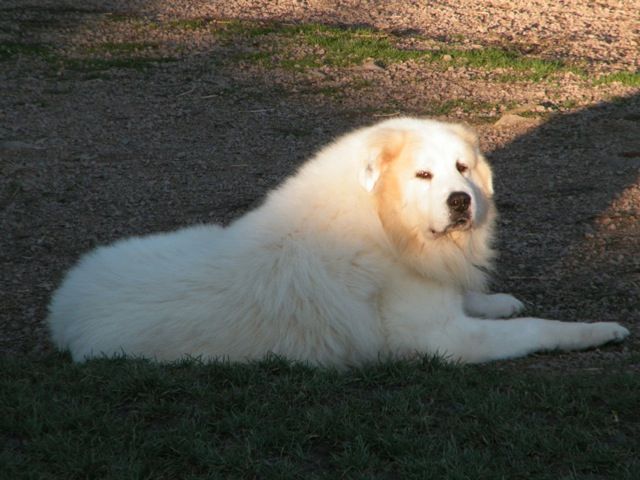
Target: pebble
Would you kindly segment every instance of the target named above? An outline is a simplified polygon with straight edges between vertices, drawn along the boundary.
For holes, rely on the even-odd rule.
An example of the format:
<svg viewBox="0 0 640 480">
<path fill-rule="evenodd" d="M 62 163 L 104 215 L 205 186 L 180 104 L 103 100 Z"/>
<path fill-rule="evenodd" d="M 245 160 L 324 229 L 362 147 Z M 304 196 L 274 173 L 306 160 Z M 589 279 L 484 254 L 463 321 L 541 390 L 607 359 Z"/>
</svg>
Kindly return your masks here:
<svg viewBox="0 0 640 480">
<path fill-rule="evenodd" d="M 384 71 L 385 69 L 374 61 L 373 59 L 367 59 L 364 63 L 359 66 L 353 68 L 356 70 L 375 71 Z"/>
<path fill-rule="evenodd" d="M 533 123 L 532 119 L 531 119 L 514 114 L 505 114 L 497 121 L 493 124 L 497 127 L 509 127 Z"/>
</svg>

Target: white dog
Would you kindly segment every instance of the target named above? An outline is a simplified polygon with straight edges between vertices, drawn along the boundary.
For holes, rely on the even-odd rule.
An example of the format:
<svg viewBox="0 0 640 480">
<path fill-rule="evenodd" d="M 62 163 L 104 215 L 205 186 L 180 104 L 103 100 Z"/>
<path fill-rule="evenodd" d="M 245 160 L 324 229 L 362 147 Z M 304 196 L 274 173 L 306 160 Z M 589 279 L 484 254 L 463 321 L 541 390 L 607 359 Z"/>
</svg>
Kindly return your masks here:
<svg viewBox="0 0 640 480">
<path fill-rule="evenodd" d="M 525 355 L 534 351 L 582 349 L 624 339 L 630 332 L 616 323 L 576 323 L 527 318 L 496 320 L 519 312 L 524 305 L 509 294 L 485 294 L 485 272 L 490 268 L 493 255 L 490 245 L 495 216 L 491 169 L 479 151 L 476 135 L 464 126 L 401 117 L 359 130 L 324 148 L 296 174 L 269 195 L 264 203 L 227 227 L 197 226 L 170 233 L 127 239 L 89 253 L 69 273 L 51 302 L 49 322 L 54 342 L 78 361 L 101 355 L 126 354 L 162 360 L 177 359 L 185 355 L 244 361 L 273 353 L 318 365 L 343 367 L 359 365 L 386 357 L 433 353 L 464 362 L 481 362 Z"/>
</svg>

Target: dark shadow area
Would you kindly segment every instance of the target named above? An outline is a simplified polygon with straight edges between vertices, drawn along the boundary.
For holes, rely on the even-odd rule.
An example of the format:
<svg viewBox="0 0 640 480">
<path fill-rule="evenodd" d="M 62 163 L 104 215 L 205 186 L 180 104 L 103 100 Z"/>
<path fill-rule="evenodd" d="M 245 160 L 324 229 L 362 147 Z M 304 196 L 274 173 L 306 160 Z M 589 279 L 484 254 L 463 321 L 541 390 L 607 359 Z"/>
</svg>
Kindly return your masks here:
<svg viewBox="0 0 640 480">
<path fill-rule="evenodd" d="M 490 153 L 497 180 L 497 200 L 502 222 L 499 236 L 501 281 L 507 289 L 519 293 L 534 305 L 537 314 L 566 319 L 614 320 L 636 324 L 640 319 L 640 206 L 640 116 L 640 97 L 635 96 L 596 106 L 572 114 L 557 116 L 505 146 Z"/>
</svg>

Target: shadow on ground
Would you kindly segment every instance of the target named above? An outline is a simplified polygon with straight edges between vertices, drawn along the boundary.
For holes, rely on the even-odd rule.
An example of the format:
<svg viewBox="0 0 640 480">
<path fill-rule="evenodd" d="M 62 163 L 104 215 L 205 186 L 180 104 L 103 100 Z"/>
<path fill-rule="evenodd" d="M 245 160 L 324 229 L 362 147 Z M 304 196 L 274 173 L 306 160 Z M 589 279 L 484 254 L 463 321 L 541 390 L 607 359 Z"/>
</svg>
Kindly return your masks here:
<svg viewBox="0 0 640 480">
<path fill-rule="evenodd" d="M 505 281 L 511 290 L 523 292 L 530 301 L 540 305 L 545 314 L 563 318 L 578 318 L 615 320 L 637 324 L 640 310 L 640 257 L 638 249 L 640 209 L 640 115 L 640 97 L 634 96 L 599 105 L 571 114 L 558 116 L 490 153 L 496 171 L 499 209 L 503 219 L 503 228 L 500 236 L 502 251 L 501 265 Z"/>
</svg>

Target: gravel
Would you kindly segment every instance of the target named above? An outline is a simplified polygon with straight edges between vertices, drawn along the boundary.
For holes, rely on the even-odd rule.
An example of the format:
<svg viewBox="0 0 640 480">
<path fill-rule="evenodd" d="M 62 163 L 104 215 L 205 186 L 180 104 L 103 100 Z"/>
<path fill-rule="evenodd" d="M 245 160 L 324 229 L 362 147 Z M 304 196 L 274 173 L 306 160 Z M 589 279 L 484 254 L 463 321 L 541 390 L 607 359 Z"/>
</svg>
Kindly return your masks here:
<svg viewBox="0 0 640 480">
<path fill-rule="evenodd" d="M 41 356 L 51 350 L 44 322 L 48 297 L 80 253 L 123 236 L 161 231 L 199 222 L 227 222 L 248 210 L 321 145 L 351 128 L 397 114 L 432 114 L 475 124 L 496 173 L 497 204 L 501 213 L 498 243 L 501 254 L 494 288 L 513 292 L 527 303 L 531 315 L 568 320 L 618 320 L 635 333 L 626 343 L 580 354 L 540 355 L 512 363 L 530 368 L 593 369 L 623 360 L 627 368 L 638 368 L 640 308 L 640 88 L 619 83 L 597 85 L 568 71 L 548 81 L 499 81 L 499 73 L 469 67 L 449 68 L 412 61 L 382 65 L 369 61 L 353 66 L 290 70 L 237 59 L 239 52 L 256 52 L 265 47 L 244 36 L 224 41 L 209 28 L 140 29 L 140 22 L 200 19 L 215 26 L 236 18 L 268 21 L 366 25 L 390 32 L 407 45 L 454 41 L 470 48 L 495 45 L 512 47 L 545 58 L 561 58 L 581 64 L 590 77 L 613 72 L 632 72 L 638 69 L 638 32 L 634 23 L 640 3 L 631 1 L 565 2 L 464 1 L 429 2 L 211 1 L 4 1 L 0 7 L 0 42 L 37 42 L 51 45 L 58 56 L 81 59 L 109 57 L 109 52 L 91 49 L 106 42 L 150 42 L 148 50 L 136 53 L 151 62 L 144 68 L 113 68 L 103 71 L 81 71 L 39 55 L 16 55 L 0 64 L 0 229 L 0 354 Z M 433 106 L 450 105 L 445 112 Z"/>
</svg>

